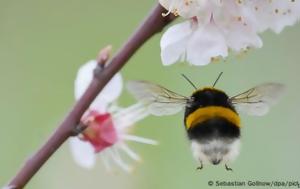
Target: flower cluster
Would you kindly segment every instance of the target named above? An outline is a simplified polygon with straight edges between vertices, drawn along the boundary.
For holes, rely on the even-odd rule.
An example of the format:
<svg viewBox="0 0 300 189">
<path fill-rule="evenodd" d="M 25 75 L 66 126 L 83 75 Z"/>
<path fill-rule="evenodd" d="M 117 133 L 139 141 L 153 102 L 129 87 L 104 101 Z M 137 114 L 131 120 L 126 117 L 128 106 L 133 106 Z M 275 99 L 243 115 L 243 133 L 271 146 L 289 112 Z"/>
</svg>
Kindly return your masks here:
<svg viewBox="0 0 300 189">
<path fill-rule="evenodd" d="M 96 160 L 96 154 L 100 154 L 107 169 L 110 169 L 110 162 L 112 161 L 126 171 L 129 171 L 133 168 L 124 162 L 120 155 L 121 151 L 134 160 L 139 161 L 140 159 L 139 155 L 130 149 L 126 143 L 126 141 L 133 141 L 142 143 L 155 145 L 156 141 L 136 136 L 129 134 L 129 128 L 131 127 L 137 122 L 149 115 L 149 114 L 145 106 L 141 104 L 136 104 L 126 108 L 119 107 L 112 103 L 120 96 L 122 89 L 122 79 L 120 74 L 118 72 L 95 99 L 88 110 L 83 117 L 81 122 L 88 126 L 79 137 L 74 137 L 70 139 L 70 143 L 71 151 L 75 161 L 81 166 L 85 168 L 90 168 L 94 167 Z M 83 94 L 92 80 L 94 68 L 98 65 L 96 61 L 90 61 L 79 69 L 75 83 L 75 98 L 78 100 Z"/>
<path fill-rule="evenodd" d="M 277 33 L 281 32 L 285 26 L 293 25 L 300 17 L 300 0 L 158 0 L 169 12 L 162 15 L 166 15 L 172 13 L 183 17 L 187 20 L 169 28 L 162 37 L 161 42 L 161 57 L 164 65 L 170 65 L 180 60 L 189 62 L 194 65 L 205 65 L 216 59 L 227 57 L 229 50 L 237 53 L 242 52 L 250 48 L 258 48 L 262 47 L 262 41 L 258 34 L 269 29 Z"/>
</svg>

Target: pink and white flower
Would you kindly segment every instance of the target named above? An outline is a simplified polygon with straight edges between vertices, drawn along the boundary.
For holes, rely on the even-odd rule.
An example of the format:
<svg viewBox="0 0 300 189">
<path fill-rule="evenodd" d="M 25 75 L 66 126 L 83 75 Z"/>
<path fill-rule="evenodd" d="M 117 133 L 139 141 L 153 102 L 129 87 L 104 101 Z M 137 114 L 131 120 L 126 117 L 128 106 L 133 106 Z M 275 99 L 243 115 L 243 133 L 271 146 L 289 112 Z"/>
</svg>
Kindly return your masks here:
<svg viewBox="0 0 300 189">
<path fill-rule="evenodd" d="M 126 143 L 128 141 L 132 141 L 142 143 L 155 145 L 158 142 L 145 138 L 136 136 L 129 133 L 129 129 L 137 122 L 149 115 L 147 109 L 141 104 L 136 104 L 126 108 L 121 108 L 112 104 L 119 96 L 122 90 L 122 79 L 120 73 L 116 74 L 91 105 L 89 109 L 82 118 L 82 122 L 88 126 L 79 137 L 74 137 L 70 139 L 70 145 L 72 154 L 76 163 L 81 166 L 88 169 L 93 168 L 96 162 L 96 156 L 99 155 L 103 160 L 105 166 L 110 170 L 111 162 L 113 162 L 126 171 L 130 171 L 132 167 L 125 163 L 121 157 L 121 153 L 127 154 L 132 159 L 136 161 L 141 160 L 140 156 L 130 149 Z M 75 98 L 78 100 L 82 95 L 88 86 L 92 79 L 93 71 L 97 64 L 97 61 L 90 61 L 79 69 L 75 83 Z"/>
<path fill-rule="evenodd" d="M 161 57 L 164 65 L 170 65 L 178 61 L 187 61 L 194 65 L 205 65 L 217 58 L 226 58 L 230 50 L 234 52 L 239 53 L 251 48 L 258 48 L 262 47 L 262 41 L 258 34 L 268 29 L 278 33 L 282 31 L 286 26 L 290 26 L 296 23 L 300 16 L 300 1 L 298 0 L 223 0 L 159 0 L 162 5 L 169 10 L 169 13 L 177 14 L 188 20 L 170 27 L 163 35 L 161 41 Z"/>
</svg>

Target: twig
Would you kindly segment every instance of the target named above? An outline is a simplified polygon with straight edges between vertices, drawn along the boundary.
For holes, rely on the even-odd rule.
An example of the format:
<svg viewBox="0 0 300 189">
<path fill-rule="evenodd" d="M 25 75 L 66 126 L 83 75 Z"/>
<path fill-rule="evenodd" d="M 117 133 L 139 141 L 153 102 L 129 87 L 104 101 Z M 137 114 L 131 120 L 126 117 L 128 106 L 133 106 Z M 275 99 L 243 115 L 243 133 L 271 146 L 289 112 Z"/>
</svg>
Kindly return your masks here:
<svg viewBox="0 0 300 189">
<path fill-rule="evenodd" d="M 70 136 L 74 135 L 74 129 L 79 123 L 82 116 L 92 102 L 108 82 L 126 63 L 129 59 L 150 37 L 159 32 L 170 22 L 175 18 L 171 15 L 166 17 L 162 17 L 162 13 L 166 11 L 166 10 L 158 4 L 137 30 L 114 57 L 111 60 L 107 67 L 100 69 L 96 69 L 93 80 L 83 96 L 79 99 L 63 121 L 58 127 L 57 129 L 48 140 L 25 164 L 19 171 L 15 177 L 11 180 L 7 188 L 14 189 L 20 189 L 24 187 L 43 165 L 53 154 Z"/>
</svg>

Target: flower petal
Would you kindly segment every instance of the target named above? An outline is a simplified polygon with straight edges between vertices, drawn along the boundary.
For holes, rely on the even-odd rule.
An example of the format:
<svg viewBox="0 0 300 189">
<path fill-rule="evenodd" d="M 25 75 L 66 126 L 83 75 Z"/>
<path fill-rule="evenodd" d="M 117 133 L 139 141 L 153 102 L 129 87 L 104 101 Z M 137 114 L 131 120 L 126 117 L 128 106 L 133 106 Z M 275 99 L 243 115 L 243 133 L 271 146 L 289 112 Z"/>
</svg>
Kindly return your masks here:
<svg viewBox="0 0 300 189">
<path fill-rule="evenodd" d="M 217 57 L 221 56 L 222 57 L 227 57 L 228 53 L 228 49 L 224 38 L 222 33 L 215 24 L 214 22 L 211 22 L 205 25 L 199 26 L 198 27 L 198 28 L 193 34 L 187 45 L 187 61 L 192 64 L 197 65 L 205 65 L 211 62 L 211 59 Z"/>
<path fill-rule="evenodd" d="M 105 109 L 107 105 L 117 99 L 121 93 L 123 84 L 121 74 L 117 73 L 111 80 L 104 88 L 94 101 L 91 106 L 91 108 L 99 111 L 103 111 L 103 109 Z M 92 80 L 93 76 L 93 72 L 97 65 L 97 63 L 95 60 L 91 60 L 80 68 L 77 74 L 77 77 L 75 81 L 75 99 L 77 100 L 82 96 Z"/>
<path fill-rule="evenodd" d="M 190 21 L 187 21 L 182 23 L 173 26 L 168 29 L 163 35 L 160 42 L 162 63 L 165 65 L 170 65 L 174 63 L 184 56 L 185 56 L 185 51 L 187 43 L 191 35 L 192 31 L 192 26 Z"/>
<path fill-rule="evenodd" d="M 255 22 L 256 26 L 258 32 L 262 32 L 269 28 L 275 32 L 277 33 L 281 32 L 284 28 L 284 27 L 293 25 L 298 19 L 299 21 L 300 13 L 300 1 L 296 0 L 297 1 L 293 1 L 287 0 L 289 1 L 275 0 L 271 1 L 263 0 L 255 0 L 253 1 L 244 1 L 244 9 L 248 9 L 248 11 L 252 13 L 252 17 L 255 18 Z"/>
<path fill-rule="evenodd" d="M 96 159 L 93 147 L 90 144 L 90 143 L 82 141 L 77 137 L 72 137 L 74 138 L 70 138 L 69 141 L 71 152 L 74 159 L 77 164 L 84 168 L 90 169 L 94 167 Z"/>
<path fill-rule="evenodd" d="M 251 29 L 246 26 L 241 25 L 243 24 L 237 23 L 231 23 L 231 25 L 227 27 L 225 32 L 224 30 L 225 39 L 226 37 L 227 44 L 229 48 L 237 52 L 239 52 L 243 50 L 245 50 L 249 47 L 257 48 L 261 48 L 263 44 L 263 43 L 261 39 L 257 34 L 256 32 L 252 31 L 251 30 Z"/>
<path fill-rule="evenodd" d="M 244 8 L 241 4 L 234 1 L 226 1 L 221 8 L 223 10 L 218 12 L 218 14 L 214 14 L 213 17 L 215 23 L 220 29 L 223 33 L 227 46 L 234 51 L 239 52 L 245 50 L 249 47 L 260 48 L 262 45 L 262 41 L 258 35 L 254 25 L 253 16 L 249 10 Z"/>
</svg>

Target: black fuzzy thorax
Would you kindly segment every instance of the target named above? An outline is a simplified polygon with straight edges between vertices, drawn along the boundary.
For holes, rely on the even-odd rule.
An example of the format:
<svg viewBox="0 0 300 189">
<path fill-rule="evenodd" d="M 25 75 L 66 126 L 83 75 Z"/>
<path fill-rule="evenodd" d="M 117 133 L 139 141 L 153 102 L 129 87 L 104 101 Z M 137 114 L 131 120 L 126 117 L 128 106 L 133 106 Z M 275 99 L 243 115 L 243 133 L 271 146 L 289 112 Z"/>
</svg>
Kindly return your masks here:
<svg viewBox="0 0 300 189">
<path fill-rule="evenodd" d="M 186 130 L 189 138 L 190 139 L 195 139 L 199 141 L 204 141 L 219 138 L 232 138 L 232 139 L 240 137 L 240 130 L 237 126 L 223 118 L 215 117 L 217 118 L 212 118 L 202 122 L 195 125 L 191 128 Z M 231 109 L 232 111 L 236 112 L 235 108 L 231 103 L 227 94 L 219 90 L 211 88 L 205 88 L 194 92 L 192 96 L 193 102 L 186 106 L 185 113 L 184 123 L 186 123 L 186 119 L 188 115 L 192 113 L 198 109 L 210 106 L 220 106 Z"/>
</svg>

